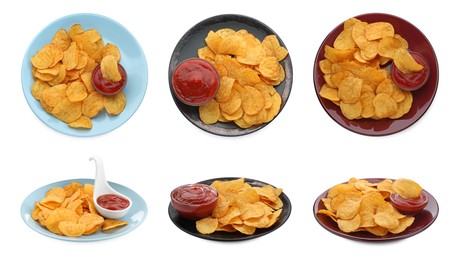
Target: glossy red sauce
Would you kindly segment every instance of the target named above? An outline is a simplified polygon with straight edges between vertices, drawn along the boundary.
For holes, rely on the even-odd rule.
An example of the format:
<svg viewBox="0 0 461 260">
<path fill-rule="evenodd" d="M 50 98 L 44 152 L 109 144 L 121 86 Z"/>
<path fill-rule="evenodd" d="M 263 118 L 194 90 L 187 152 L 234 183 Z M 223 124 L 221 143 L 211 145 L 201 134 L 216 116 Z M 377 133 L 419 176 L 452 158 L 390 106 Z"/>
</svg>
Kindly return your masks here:
<svg viewBox="0 0 461 260">
<path fill-rule="evenodd" d="M 406 74 L 398 70 L 396 66 L 392 66 L 392 77 L 395 83 L 401 88 L 409 91 L 416 90 L 423 86 L 427 81 L 429 77 L 429 68 L 428 64 L 425 59 L 420 53 L 411 52 L 410 53 L 417 63 L 423 65 L 423 69 L 418 72 L 410 73 Z"/>
<path fill-rule="evenodd" d="M 118 68 L 122 78 L 120 81 L 115 82 L 105 79 L 102 74 L 101 69 L 99 65 L 94 68 L 92 75 L 92 82 L 95 89 L 95 90 L 104 95 L 113 95 L 119 93 L 125 86 L 127 81 L 127 77 L 125 69 L 119 64 L 118 63 Z"/>
<path fill-rule="evenodd" d="M 97 203 L 102 207 L 109 210 L 122 210 L 128 207 L 130 204 L 129 200 L 121 196 L 114 194 L 106 194 L 99 196 L 97 199 Z"/>
<path fill-rule="evenodd" d="M 395 193 L 392 193 L 390 197 L 390 201 L 393 206 L 403 214 L 409 214 L 409 215 L 418 213 L 420 211 L 425 208 L 428 203 L 428 197 L 426 193 L 424 192 L 423 191 L 419 197 L 406 199 L 402 197 Z"/>
<path fill-rule="evenodd" d="M 181 203 L 186 204 L 198 205 L 207 204 L 217 199 L 217 193 L 215 189 L 208 185 L 198 184 L 192 184 L 190 185 L 185 185 L 181 186 L 174 190 L 172 195 L 175 200 Z"/>
<path fill-rule="evenodd" d="M 195 58 L 182 61 L 173 73 L 173 86 L 176 96 L 185 104 L 197 106 L 205 103 L 213 98 L 216 93 L 219 86 L 219 75 L 213 65 L 203 59 Z"/>
</svg>

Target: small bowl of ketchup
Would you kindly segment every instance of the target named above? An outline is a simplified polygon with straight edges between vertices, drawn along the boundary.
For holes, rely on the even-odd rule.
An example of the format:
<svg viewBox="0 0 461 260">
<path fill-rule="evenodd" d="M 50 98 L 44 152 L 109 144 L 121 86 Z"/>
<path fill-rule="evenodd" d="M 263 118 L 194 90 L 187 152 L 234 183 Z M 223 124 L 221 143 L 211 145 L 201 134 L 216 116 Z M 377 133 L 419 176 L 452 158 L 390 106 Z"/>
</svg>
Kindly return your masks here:
<svg viewBox="0 0 461 260">
<path fill-rule="evenodd" d="M 213 65 L 209 62 L 203 59 L 197 58 L 190 58 L 183 61 L 176 67 L 172 76 L 173 90 L 176 97 L 185 104 L 192 106 L 200 106 L 213 99 L 219 87 L 219 74 Z"/>
<path fill-rule="evenodd" d="M 96 91 L 103 95 L 113 95 L 117 94 L 123 90 L 126 85 L 127 81 L 127 75 L 125 70 L 122 65 L 118 64 L 118 69 L 122 77 L 123 78 L 119 81 L 114 82 L 110 80 L 105 79 L 102 74 L 100 65 L 98 64 L 93 71 L 92 76 L 92 83 Z"/>
<path fill-rule="evenodd" d="M 425 85 L 429 77 L 430 72 L 428 63 L 424 57 L 419 53 L 411 51 L 409 52 L 415 61 L 423 66 L 423 69 L 417 72 L 409 73 L 405 73 L 401 71 L 392 63 L 391 70 L 391 76 L 394 82 L 400 89 L 408 91 L 415 91 L 419 89 Z"/>
<path fill-rule="evenodd" d="M 218 193 L 216 189 L 208 185 L 204 184 L 186 184 L 178 187 L 173 190 L 170 195 L 171 199 L 171 203 L 173 207 L 178 213 L 181 217 L 191 220 L 198 220 L 210 216 L 217 205 L 218 201 Z"/>
<path fill-rule="evenodd" d="M 422 211 L 427 205 L 428 203 L 428 195 L 423 190 L 421 194 L 419 197 L 413 198 L 404 198 L 399 195 L 396 193 L 392 193 L 390 196 L 389 200 L 392 206 L 398 210 L 401 214 L 410 215 L 415 215 Z"/>
</svg>

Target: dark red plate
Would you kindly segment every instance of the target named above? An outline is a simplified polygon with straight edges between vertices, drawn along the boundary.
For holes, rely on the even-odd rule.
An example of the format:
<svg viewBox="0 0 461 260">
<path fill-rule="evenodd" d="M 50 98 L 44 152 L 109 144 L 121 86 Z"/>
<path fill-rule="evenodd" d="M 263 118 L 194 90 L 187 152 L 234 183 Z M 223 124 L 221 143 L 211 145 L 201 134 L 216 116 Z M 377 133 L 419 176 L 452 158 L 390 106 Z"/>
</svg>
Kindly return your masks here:
<svg viewBox="0 0 461 260">
<path fill-rule="evenodd" d="M 425 86 L 418 90 L 413 92 L 413 103 L 412 107 L 408 113 L 399 119 L 383 119 L 379 120 L 369 119 L 349 120 L 342 115 L 339 107 L 330 101 L 320 97 L 318 94 L 322 86 L 325 82 L 323 75 L 319 67 L 319 61 L 324 59 L 324 48 L 326 44 L 332 46 L 335 39 L 343 29 L 343 22 L 336 27 L 325 39 L 321 44 L 315 59 L 313 75 L 315 90 L 321 104 L 329 116 L 340 125 L 349 130 L 356 133 L 371 136 L 381 136 L 393 134 L 401 131 L 409 127 L 419 120 L 425 113 L 430 106 L 435 96 L 437 90 L 439 77 L 438 66 L 436 55 L 429 41 L 419 29 L 409 22 L 401 18 L 392 15 L 380 13 L 372 13 L 356 16 L 356 18 L 362 21 L 369 22 L 385 21 L 390 23 L 394 26 L 395 32 L 403 36 L 409 42 L 409 50 L 421 53 L 425 57 L 429 64 L 430 70 L 430 76 Z"/>
<path fill-rule="evenodd" d="M 380 237 L 364 231 L 350 233 L 346 233 L 340 230 L 336 222 L 335 222 L 329 217 L 324 214 L 317 214 L 320 209 L 326 209 L 321 199 L 327 197 L 328 190 L 325 190 L 316 200 L 313 207 L 314 216 L 320 225 L 335 235 L 354 240 L 369 241 L 387 241 L 408 238 L 421 232 L 428 228 L 436 219 L 438 215 L 439 209 L 438 203 L 435 199 L 429 192 L 425 191 L 429 198 L 428 204 L 424 210 L 414 216 L 415 218 L 414 223 L 404 231 L 398 234 L 393 234 L 389 233 L 388 235 Z M 374 183 L 384 180 L 384 178 L 366 178 L 364 179 Z"/>
</svg>

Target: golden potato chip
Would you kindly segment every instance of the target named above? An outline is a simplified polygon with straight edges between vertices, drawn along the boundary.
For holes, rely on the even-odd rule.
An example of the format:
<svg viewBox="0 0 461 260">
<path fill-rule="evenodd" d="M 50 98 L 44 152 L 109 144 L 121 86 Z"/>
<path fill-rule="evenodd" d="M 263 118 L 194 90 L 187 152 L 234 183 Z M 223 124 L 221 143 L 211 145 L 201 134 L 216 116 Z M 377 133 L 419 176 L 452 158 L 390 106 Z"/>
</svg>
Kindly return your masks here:
<svg viewBox="0 0 461 260">
<path fill-rule="evenodd" d="M 243 86 L 243 87 L 240 92 L 241 100 L 241 104 L 242 108 L 247 115 L 254 115 L 256 114 L 263 109 L 264 105 L 264 99 L 261 93 L 256 88 L 249 86 Z"/>
<path fill-rule="evenodd" d="M 68 123 L 69 126 L 73 128 L 78 128 L 91 129 L 92 127 L 92 123 L 91 119 L 88 116 L 82 115 L 81 114 L 80 118 L 79 118 L 75 121 Z"/>
<path fill-rule="evenodd" d="M 221 115 L 219 102 L 218 102 L 214 99 L 211 100 L 205 104 L 199 107 L 199 116 L 203 123 L 208 124 L 213 124 L 217 122 L 220 116 Z"/>
<path fill-rule="evenodd" d="M 123 226 L 128 225 L 128 222 L 124 220 L 105 219 L 102 228 L 103 231 L 107 230 L 112 229 L 114 228 Z"/>
<path fill-rule="evenodd" d="M 227 101 L 220 103 L 220 110 L 228 114 L 232 114 L 236 112 L 240 107 L 242 103 L 242 101 L 241 96 L 239 92 L 233 89 L 232 89 L 230 94 L 230 98 Z"/>
<path fill-rule="evenodd" d="M 78 119 L 82 114 L 82 102 L 80 101 L 74 102 L 70 101 L 66 96 L 59 101 L 53 109 L 51 113 L 58 119 L 64 122 L 69 123 L 74 121 Z"/>
<path fill-rule="evenodd" d="M 108 55 L 103 57 L 100 64 L 103 77 L 104 78 L 113 82 L 117 82 L 121 80 L 122 78 L 120 72 L 118 68 L 118 63 L 116 57 L 112 55 Z"/>
<path fill-rule="evenodd" d="M 392 187 L 393 191 L 397 193 L 400 196 L 407 199 L 410 198 L 416 198 L 420 196 L 422 192 L 422 188 L 419 184 L 412 180 L 404 178 L 399 178 L 393 182 Z"/>
<path fill-rule="evenodd" d="M 348 49 L 342 50 L 340 49 L 336 49 L 326 44 L 325 49 L 325 53 L 324 55 L 326 59 L 332 63 L 336 63 L 344 61 L 348 61 L 353 60 L 355 49 Z"/>
<path fill-rule="evenodd" d="M 50 231 L 57 234 L 62 234 L 62 233 L 59 229 L 59 223 L 63 221 L 69 221 L 75 223 L 79 220 L 79 217 L 75 211 L 67 208 L 56 208 L 56 209 L 51 212 L 51 213 L 45 221 L 45 225 L 49 231 Z"/>
<path fill-rule="evenodd" d="M 124 109 L 126 105 L 126 98 L 124 93 L 122 92 L 118 92 L 120 93 L 110 96 L 104 96 L 104 107 L 108 114 L 113 115 L 117 115 L 121 113 Z"/>
<path fill-rule="evenodd" d="M 84 83 L 80 81 L 75 81 L 71 83 L 70 83 L 67 88 L 66 91 L 66 95 L 72 103 L 73 102 L 82 101 L 88 96 L 86 87 Z"/>
<path fill-rule="evenodd" d="M 99 93 L 95 91 L 88 95 L 88 97 L 83 101 L 82 106 L 82 114 L 90 118 L 92 118 L 99 114 L 104 108 L 104 96 Z"/>
<path fill-rule="evenodd" d="M 353 77 L 345 77 L 341 82 L 339 86 L 338 87 L 338 96 L 342 102 L 350 104 L 355 103 L 360 100 L 361 91 L 363 83 L 363 80 L 359 78 Z"/>
<path fill-rule="evenodd" d="M 102 48 L 101 53 L 102 57 L 104 57 L 110 55 L 114 56 L 116 61 L 119 62 L 120 62 L 121 56 L 120 51 L 117 46 L 111 43 L 108 43 Z"/>
<path fill-rule="evenodd" d="M 411 55 L 406 49 L 400 48 L 402 49 L 397 50 L 393 58 L 395 66 L 401 71 L 406 74 L 420 71 L 425 67 L 418 63 L 417 63 Z"/>
<path fill-rule="evenodd" d="M 58 227 L 59 231 L 64 235 L 70 237 L 76 237 L 80 236 L 84 233 L 85 229 L 85 225 L 77 223 L 70 221 L 61 221 L 60 223 L 59 221 Z"/>
<path fill-rule="evenodd" d="M 359 214 L 356 214 L 353 218 L 349 219 L 342 219 L 338 218 L 337 220 L 338 226 L 339 227 L 341 231 L 348 233 L 357 231 L 357 230 L 359 227 L 361 222 L 361 218 Z"/>
<path fill-rule="evenodd" d="M 394 35 L 394 28 L 391 23 L 385 22 L 375 22 L 367 24 L 365 31 L 365 37 L 370 41 L 376 40 L 385 37 L 393 37 Z"/>
<path fill-rule="evenodd" d="M 35 53 L 31 58 L 31 62 L 33 66 L 39 69 L 45 69 L 49 68 L 52 64 L 54 60 L 53 52 L 52 52 L 51 48 L 51 44 L 47 44 L 42 48 Z"/>
<path fill-rule="evenodd" d="M 398 107 L 397 103 L 392 97 L 387 94 L 383 93 L 377 93 L 373 101 L 373 104 L 375 108 L 375 114 L 377 118 L 384 118 L 388 117 L 392 115 L 396 112 Z"/>
<path fill-rule="evenodd" d="M 216 101 L 221 102 L 226 102 L 230 97 L 233 85 L 236 80 L 235 78 L 227 77 L 228 76 L 224 76 L 220 78 L 220 83 L 219 87 L 215 96 Z"/>
<path fill-rule="evenodd" d="M 79 58 L 79 50 L 77 45 L 75 42 L 71 42 L 70 46 L 64 51 L 64 53 L 62 61 L 68 71 L 75 68 L 77 66 Z"/>
</svg>

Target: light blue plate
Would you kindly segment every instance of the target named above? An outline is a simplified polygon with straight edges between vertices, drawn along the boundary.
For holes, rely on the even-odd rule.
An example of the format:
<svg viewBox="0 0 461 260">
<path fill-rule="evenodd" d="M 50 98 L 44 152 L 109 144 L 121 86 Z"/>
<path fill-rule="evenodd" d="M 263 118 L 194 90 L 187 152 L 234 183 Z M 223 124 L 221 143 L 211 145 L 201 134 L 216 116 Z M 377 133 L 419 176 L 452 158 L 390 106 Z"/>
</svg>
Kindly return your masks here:
<svg viewBox="0 0 461 260">
<path fill-rule="evenodd" d="M 89 183 L 93 184 L 95 179 L 71 179 L 68 180 L 52 183 L 42 187 L 36 190 L 26 197 L 21 206 L 21 216 L 27 225 L 39 233 L 52 238 L 63 240 L 78 242 L 86 242 L 110 239 L 124 235 L 132 231 L 142 224 L 146 217 L 148 210 L 145 201 L 137 193 L 130 189 L 119 184 L 109 182 L 114 189 L 126 195 L 132 199 L 132 207 L 127 215 L 122 219 L 128 221 L 128 225 L 108 231 L 98 231 L 98 232 L 87 236 L 73 237 L 68 237 L 55 234 L 49 231 L 38 223 L 38 222 L 32 219 L 31 213 L 35 206 L 35 202 L 42 199 L 47 191 L 54 187 L 63 187 L 66 185 L 75 181 L 82 184 Z"/>
<path fill-rule="evenodd" d="M 117 128 L 127 121 L 136 111 L 140 105 L 144 97 L 147 88 L 148 76 L 147 62 L 145 56 L 141 47 L 135 38 L 127 29 L 117 22 L 109 18 L 95 14 L 74 14 L 60 18 L 50 24 L 35 37 L 26 52 L 22 65 L 22 74 L 21 72 L 23 91 L 29 105 L 38 118 L 51 128 L 57 131 L 68 135 L 85 137 L 101 135 L 111 131 Z M 31 88 L 34 81 L 32 77 L 30 58 L 40 49 L 46 44 L 50 42 L 56 31 L 62 28 L 67 30 L 74 24 L 81 24 L 84 30 L 95 28 L 101 34 L 105 43 L 112 43 L 118 46 L 121 53 L 121 64 L 127 72 L 127 77 L 128 81 L 124 91 L 127 100 L 125 109 L 122 113 L 116 116 L 110 116 L 106 113 L 102 112 L 96 117 L 92 118 L 93 124 L 92 129 L 74 129 L 45 111 L 37 100 L 31 95 Z"/>
</svg>

